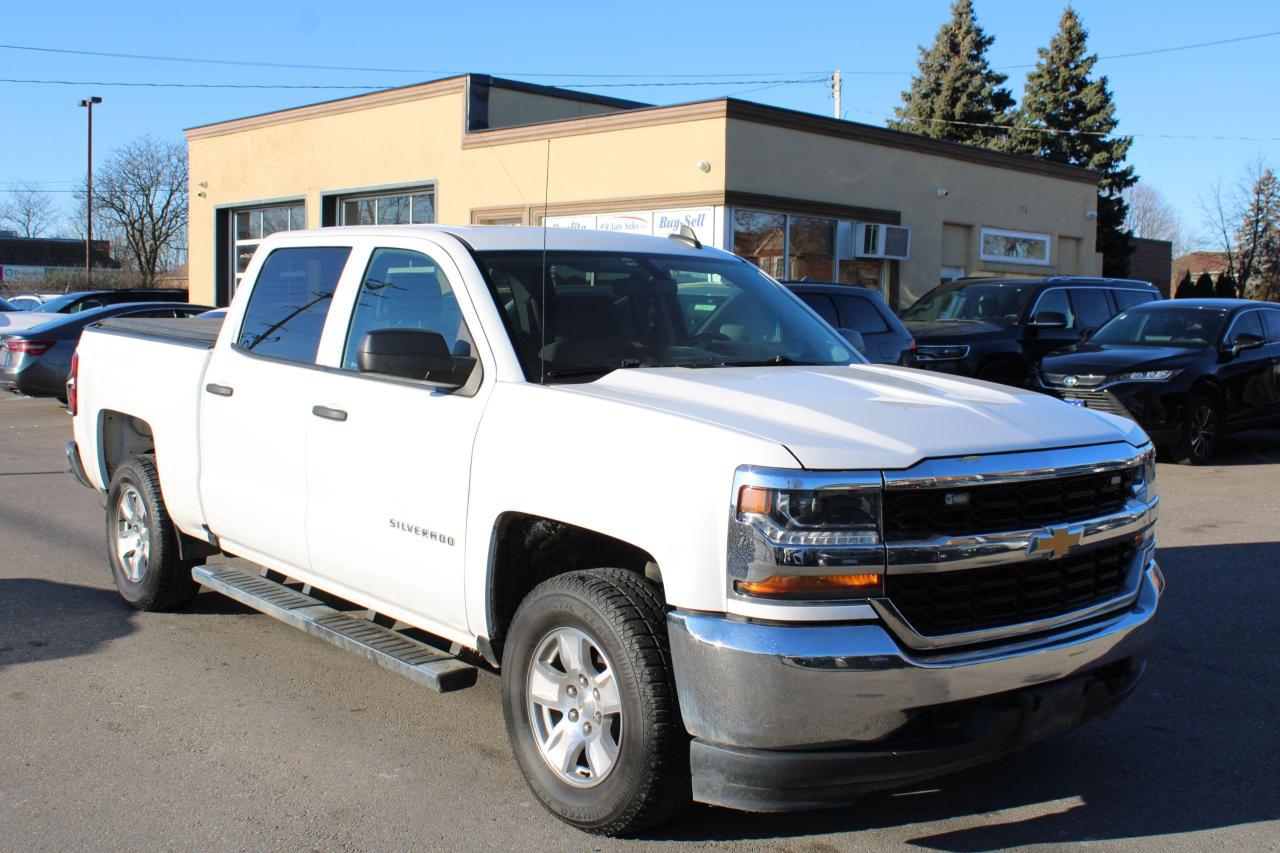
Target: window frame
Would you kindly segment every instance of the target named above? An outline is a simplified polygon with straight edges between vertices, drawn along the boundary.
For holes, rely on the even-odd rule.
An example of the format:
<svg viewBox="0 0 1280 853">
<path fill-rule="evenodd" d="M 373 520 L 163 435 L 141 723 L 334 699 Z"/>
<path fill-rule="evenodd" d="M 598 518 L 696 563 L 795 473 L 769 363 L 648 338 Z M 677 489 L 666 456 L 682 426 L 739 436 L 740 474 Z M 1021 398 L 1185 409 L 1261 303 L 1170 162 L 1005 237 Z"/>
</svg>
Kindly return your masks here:
<svg viewBox="0 0 1280 853">
<path fill-rule="evenodd" d="M 307 229 L 307 199 L 303 196 L 229 205 L 219 209 L 225 210 L 227 221 L 226 251 L 227 263 L 227 304 L 231 301 L 249 271 L 253 260 L 252 255 L 243 272 L 237 270 L 238 251 L 241 245 L 253 245 L 255 255 L 266 235 L 262 226 L 264 210 L 285 209 L 290 223 L 285 230 L 271 233 L 285 233 Z M 237 238 L 237 218 L 240 213 L 258 214 L 258 236 L 242 239 Z M 293 209 L 301 207 L 301 223 L 297 228 L 293 224 Z"/>
<path fill-rule="evenodd" d="M 1052 252 L 1053 234 L 1021 231 L 991 227 L 981 226 L 979 237 L 979 260 L 987 262 L 1050 267 L 1053 263 L 1053 256 Z M 985 249 L 985 240 L 988 235 L 992 236 L 1034 240 L 1043 243 L 1045 248 L 1044 259 L 1039 259 L 988 254 Z"/>
</svg>

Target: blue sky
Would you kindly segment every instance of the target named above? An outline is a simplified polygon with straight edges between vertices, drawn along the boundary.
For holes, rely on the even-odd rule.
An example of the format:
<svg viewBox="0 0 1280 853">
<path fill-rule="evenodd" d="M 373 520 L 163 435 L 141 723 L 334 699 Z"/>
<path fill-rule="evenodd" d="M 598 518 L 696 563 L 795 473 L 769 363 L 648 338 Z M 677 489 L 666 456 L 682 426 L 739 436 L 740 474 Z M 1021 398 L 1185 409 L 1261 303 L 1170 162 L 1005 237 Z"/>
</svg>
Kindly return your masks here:
<svg viewBox="0 0 1280 853">
<path fill-rule="evenodd" d="M 661 75 L 666 83 L 703 75 L 732 75 L 698 86 L 600 87 L 588 90 L 654 103 L 672 103 L 735 94 L 746 99 L 824 114 L 833 109 L 825 83 L 733 84 L 726 79 L 803 79 L 840 67 L 848 119 L 879 124 L 894 110 L 915 66 L 917 44 L 928 44 L 948 13 L 949 0 L 901 0 L 897 2 L 751 2 L 667 4 L 543 3 L 281 2 L 223 0 L 215 4 L 132 2 L 7 3 L 0 38 L 2 44 L 235 60 L 408 69 L 409 73 L 288 69 L 131 60 L 0 49 L 0 79 L 319 85 L 399 85 L 467 70 L 553 84 L 637 82 L 599 75 Z M 1129 158 L 1144 181 L 1161 190 L 1193 229 L 1202 223 L 1198 203 L 1215 179 L 1232 183 L 1259 156 L 1280 167 L 1280 117 L 1275 72 L 1280 36 L 1227 45 L 1101 62 L 1116 96 L 1121 131 L 1137 136 Z M 84 113 L 75 103 L 90 93 L 105 98 L 95 112 L 95 149 L 101 153 L 142 133 L 179 140 L 182 127 L 342 96 L 343 90 L 164 89 L 0 83 L 0 189 L 21 178 L 39 181 L 69 205 L 67 189 L 84 173 Z M 1103 56 L 1280 31 L 1280 4 L 1258 0 L 1142 2 L 1075 0 L 1095 52 Z M 996 67 L 1031 64 L 1056 29 L 1061 2 L 974 0 L 980 23 L 996 38 L 990 57 Z M 1168 139 L 1159 135 L 1255 137 L 1251 140 Z M 1009 68 L 1010 86 L 1020 96 L 1025 69 Z"/>
</svg>

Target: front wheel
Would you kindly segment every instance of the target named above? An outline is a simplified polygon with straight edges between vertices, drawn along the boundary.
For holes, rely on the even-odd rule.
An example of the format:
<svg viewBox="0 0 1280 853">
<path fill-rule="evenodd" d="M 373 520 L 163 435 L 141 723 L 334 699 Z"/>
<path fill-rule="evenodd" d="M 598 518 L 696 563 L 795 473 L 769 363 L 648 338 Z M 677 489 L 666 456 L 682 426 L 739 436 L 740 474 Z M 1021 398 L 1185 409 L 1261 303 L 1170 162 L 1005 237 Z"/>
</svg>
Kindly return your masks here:
<svg viewBox="0 0 1280 853">
<path fill-rule="evenodd" d="M 1207 464 L 1216 454 L 1222 438 L 1222 427 L 1220 414 L 1216 398 L 1210 393 L 1200 392 L 1192 396 L 1185 409 L 1182 428 L 1182 434 L 1175 450 L 1176 454 L 1181 460 L 1193 465 Z"/>
<path fill-rule="evenodd" d="M 150 611 L 176 609 L 189 601 L 199 590 L 190 573 L 193 562 L 180 560 L 178 533 L 169 516 L 161 493 L 158 473 L 152 458 L 136 454 L 122 462 L 113 473 L 107 496 L 106 535 L 110 568 L 119 593 L 126 601 L 139 610 Z"/>
<path fill-rule="evenodd" d="M 679 714 L 662 602 L 654 586 L 642 577 L 620 569 L 596 569 L 559 575 L 535 587 L 518 608 L 504 650 L 502 670 L 503 707 L 508 735 L 519 765 L 532 791 L 551 812 L 574 826 L 603 835 L 628 834 L 669 819 L 690 802 L 688 739 Z"/>
</svg>

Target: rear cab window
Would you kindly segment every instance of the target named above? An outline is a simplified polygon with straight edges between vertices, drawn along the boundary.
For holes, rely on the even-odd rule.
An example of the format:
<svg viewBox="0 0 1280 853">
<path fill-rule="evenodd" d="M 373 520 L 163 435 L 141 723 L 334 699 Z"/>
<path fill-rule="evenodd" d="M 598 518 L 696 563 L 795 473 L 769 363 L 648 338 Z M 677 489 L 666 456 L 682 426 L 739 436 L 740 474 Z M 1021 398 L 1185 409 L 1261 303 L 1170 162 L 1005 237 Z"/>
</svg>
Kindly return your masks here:
<svg viewBox="0 0 1280 853">
<path fill-rule="evenodd" d="M 252 290 L 236 345 L 240 349 L 256 354 L 304 364 L 314 363 L 333 295 L 350 252 L 350 247 L 308 247 L 276 248 L 264 261 Z"/>
</svg>

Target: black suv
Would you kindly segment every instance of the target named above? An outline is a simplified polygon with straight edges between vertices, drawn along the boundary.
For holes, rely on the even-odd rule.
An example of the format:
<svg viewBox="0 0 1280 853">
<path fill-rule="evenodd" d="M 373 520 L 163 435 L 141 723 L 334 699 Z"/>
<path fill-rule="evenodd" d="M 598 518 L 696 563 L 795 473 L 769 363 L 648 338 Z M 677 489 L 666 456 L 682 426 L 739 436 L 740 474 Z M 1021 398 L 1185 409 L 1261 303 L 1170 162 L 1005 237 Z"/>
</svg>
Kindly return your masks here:
<svg viewBox="0 0 1280 853">
<path fill-rule="evenodd" d="M 183 289 L 139 288 L 85 291 L 66 293 L 48 300 L 34 310 L 38 312 L 71 314 L 117 304 L 139 302 L 163 302 L 186 303 L 189 291 Z"/>
<path fill-rule="evenodd" d="M 1054 277 L 1046 278 L 969 278 L 946 283 L 928 292 L 901 315 L 917 344 L 915 366 L 1017 386 L 1027 385 L 1033 369 L 1046 354 L 1075 344 L 1121 311 L 1160 298 L 1159 290 L 1145 281 L 1079 277 Z"/>
<path fill-rule="evenodd" d="M 910 334 L 875 290 L 848 284 L 820 283 L 808 281 L 786 281 L 781 282 L 832 326 L 837 329 L 859 332 L 863 342 L 860 352 L 874 363 L 908 365 L 912 363 L 912 351 L 915 344 Z"/>
</svg>

